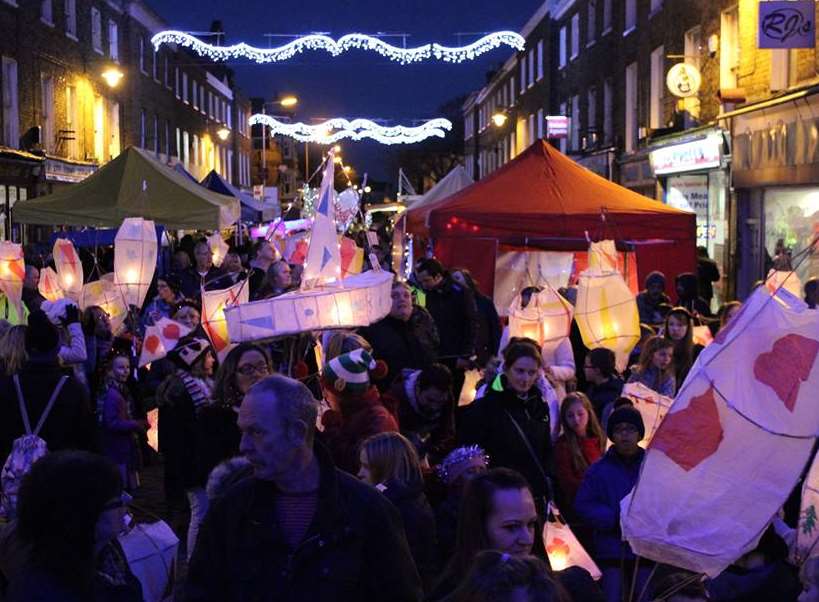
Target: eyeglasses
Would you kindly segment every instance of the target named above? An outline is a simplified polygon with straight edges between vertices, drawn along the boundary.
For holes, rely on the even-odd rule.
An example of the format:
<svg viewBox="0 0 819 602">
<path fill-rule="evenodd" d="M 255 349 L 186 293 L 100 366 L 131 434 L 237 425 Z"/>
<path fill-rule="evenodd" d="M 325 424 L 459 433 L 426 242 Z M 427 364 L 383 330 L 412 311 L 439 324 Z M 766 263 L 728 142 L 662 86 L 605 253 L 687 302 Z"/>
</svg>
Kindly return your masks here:
<svg viewBox="0 0 819 602">
<path fill-rule="evenodd" d="M 133 498 L 131 495 L 124 491 L 121 494 L 119 499 L 108 503 L 103 507 L 103 511 L 113 510 L 125 507 L 129 505 L 132 502 Z"/>
<path fill-rule="evenodd" d="M 636 433 L 640 430 L 636 426 L 629 424 L 621 424 L 613 427 L 613 434 L 619 434 Z"/>
<path fill-rule="evenodd" d="M 270 370 L 266 363 L 261 364 L 246 364 L 242 366 L 237 367 L 237 372 L 244 376 L 250 376 L 254 374 L 258 374 L 263 375 L 268 374 Z"/>
</svg>

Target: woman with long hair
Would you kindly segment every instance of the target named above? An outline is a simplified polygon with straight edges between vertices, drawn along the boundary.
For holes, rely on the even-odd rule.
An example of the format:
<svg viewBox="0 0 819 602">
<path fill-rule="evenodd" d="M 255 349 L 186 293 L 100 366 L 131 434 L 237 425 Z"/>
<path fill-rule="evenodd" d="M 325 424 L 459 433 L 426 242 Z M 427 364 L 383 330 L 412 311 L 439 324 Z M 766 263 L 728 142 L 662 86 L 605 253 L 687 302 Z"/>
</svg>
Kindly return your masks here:
<svg viewBox="0 0 819 602">
<path fill-rule="evenodd" d="M 674 346 L 673 360 L 676 384 L 677 389 L 681 386 L 695 361 L 704 347 L 693 342 L 694 317 L 687 309 L 680 307 L 674 307 L 666 317 L 663 334 L 665 338 L 673 342 Z"/>
<path fill-rule="evenodd" d="M 98 455 L 77 451 L 52 452 L 36 462 L 23 480 L 20 492 L 15 537 L 25 551 L 15 574 L 10 576 L 6 602 L 28 602 L 35 600 L 106 602 L 113 600 L 124 602 L 138 602 L 143 599 L 141 585 L 131 572 L 116 535 L 124 528 L 125 509 L 128 499 L 123 493 L 119 470 L 112 462 Z"/>
<path fill-rule="evenodd" d="M 0 339 L 0 363 L 6 375 L 11 375 L 20 371 L 28 359 L 25 346 L 25 341 L 27 326 L 23 325 L 13 325 Z"/>
<path fill-rule="evenodd" d="M 721 306 L 718 311 L 719 325 L 719 330 L 721 330 L 727 326 L 729 322 L 733 319 L 742 307 L 742 302 L 734 300 L 726 303 Z"/>
<path fill-rule="evenodd" d="M 673 359 L 674 341 L 658 336 L 651 336 L 644 344 L 638 364 L 633 367 L 628 382 L 639 382 L 658 393 L 665 396 L 674 398 L 676 390 L 676 383 Z"/>
<path fill-rule="evenodd" d="M 437 549 L 435 517 L 424 493 L 424 482 L 418 456 L 413 444 L 398 432 L 386 432 L 374 435 L 363 441 L 360 447 L 360 464 L 358 475 L 360 479 L 378 488 L 393 504 L 400 511 L 411 553 L 423 582 L 426 591 L 428 591 L 437 572 Z"/>
<path fill-rule="evenodd" d="M 573 514 L 574 499 L 588 467 L 601 457 L 606 448 L 606 436 L 587 396 L 579 392 L 568 394 L 561 407 L 560 420 L 563 431 L 555 445 L 555 472 L 560 494 L 560 508 L 562 513 L 570 518 Z"/>
</svg>

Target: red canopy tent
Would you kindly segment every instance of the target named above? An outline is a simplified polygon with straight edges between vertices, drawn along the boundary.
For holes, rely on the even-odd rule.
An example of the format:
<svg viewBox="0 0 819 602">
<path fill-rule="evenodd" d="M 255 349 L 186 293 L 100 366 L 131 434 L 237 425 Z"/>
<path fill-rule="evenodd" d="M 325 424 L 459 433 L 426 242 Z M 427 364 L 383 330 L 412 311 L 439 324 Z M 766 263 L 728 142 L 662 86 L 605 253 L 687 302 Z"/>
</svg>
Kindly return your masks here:
<svg viewBox="0 0 819 602">
<path fill-rule="evenodd" d="M 482 289 L 491 296 L 494 285 L 494 259 L 499 248 L 504 247 L 575 251 L 586 251 L 589 237 L 614 239 L 620 250 L 633 250 L 636 256 L 639 283 L 654 269 L 666 274 L 670 294 L 673 288 L 673 277 L 680 272 L 694 271 L 696 267 L 695 214 L 679 210 L 650 199 L 596 175 L 573 161 L 542 140 L 489 176 L 440 202 L 430 214 L 429 230 L 422 224 L 410 224 L 410 232 L 431 236 L 435 241 L 436 254 L 446 265 L 467 267 L 480 280 Z"/>
</svg>

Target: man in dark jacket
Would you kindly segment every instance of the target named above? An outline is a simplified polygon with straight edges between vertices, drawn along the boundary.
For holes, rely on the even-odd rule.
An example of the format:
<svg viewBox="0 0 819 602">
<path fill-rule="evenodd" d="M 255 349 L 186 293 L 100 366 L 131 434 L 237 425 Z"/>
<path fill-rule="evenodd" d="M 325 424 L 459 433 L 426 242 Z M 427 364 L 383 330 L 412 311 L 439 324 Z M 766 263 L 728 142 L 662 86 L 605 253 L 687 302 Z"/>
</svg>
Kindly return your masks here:
<svg viewBox="0 0 819 602">
<path fill-rule="evenodd" d="M 675 286 L 678 297 L 676 305 L 683 307 L 696 316 L 711 316 L 711 311 L 709 305 L 699 294 L 697 276 L 693 273 L 687 272 L 678 274 L 675 280 Z"/>
<path fill-rule="evenodd" d="M 392 305 L 389 315 L 383 319 L 360 330 L 360 334 L 372 345 L 374 358 L 383 360 L 388 366 L 388 376 L 379 383 L 379 389 L 385 392 L 405 369 L 421 369 L 433 363 L 436 357 L 439 344 L 437 328 L 431 315 L 424 309 L 413 304 L 411 291 L 405 283 L 395 282 L 392 288 Z"/>
<path fill-rule="evenodd" d="M 699 292 L 702 298 L 710 305 L 714 295 L 713 283 L 720 281 L 720 273 L 716 262 L 708 256 L 708 249 L 704 246 L 697 246 L 697 272 Z"/>
<path fill-rule="evenodd" d="M 40 419 L 50 398 L 64 373 L 60 368 L 57 357 L 60 345 L 58 332 L 44 312 L 37 310 L 30 314 L 25 339 L 26 351 L 29 359 L 17 376 L 31 427 L 34 428 Z M 47 444 L 49 451 L 68 449 L 95 450 L 94 417 L 84 388 L 70 375 L 60 391 L 39 435 Z M 4 376 L 0 381 L 0 399 L 4 400 L 0 405 L 0 465 L 8 458 L 14 440 L 25 434 L 25 430 L 13 376 Z"/>
<path fill-rule="evenodd" d="M 25 304 L 29 312 L 40 309 L 40 306 L 45 299 L 39 291 L 38 287 L 40 276 L 38 268 L 28 265 L 25 270 L 25 278 L 23 283 L 22 300 Z"/>
<path fill-rule="evenodd" d="M 616 400 L 621 395 L 624 384 L 623 379 L 617 374 L 615 353 L 609 349 L 600 347 L 590 350 L 587 354 L 583 363 L 585 379 L 587 383 L 586 393 L 599 419 L 603 418 L 605 408 Z"/>
<path fill-rule="evenodd" d="M 186 598 L 189 602 L 237 600 L 282 601 L 352 601 L 372 600 L 417 602 L 423 598 L 420 580 L 412 559 L 397 510 L 375 489 L 336 469 L 325 450 L 314 444 L 317 405 L 309 390 L 299 382 L 276 374 L 256 384 L 242 402 L 238 422 L 242 433 L 241 452 L 252 462 L 253 476 L 235 485 L 211 508 L 201 529 L 188 574 Z"/>
<path fill-rule="evenodd" d="M 177 274 L 180 280 L 181 292 L 186 298 L 197 299 L 201 298 L 201 289 L 210 290 L 219 290 L 228 287 L 232 284 L 223 270 L 214 266 L 212 262 L 212 252 L 207 242 L 201 241 L 194 247 L 195 265 Z"/>
<path fill-rule="evenodd" d="M 670 298 L 665 294 L 666 280 L 665 276 L 662 272 L 656 271 L 649 273 L 645 280 L 645 289 L 638 294 L 636 299 L 639 315 L 640 322 L 646 324 L 652 325 L 663 324 L 666 315 L 670 308 Z"/>
<path fill-rule="evenodd" d="M 433 316 L 441 342 L 439 350 L 438 360 L 449 367 L 453 374 L 453 390 L 458 396 L 464 380 L 464 371 L 470 367 L 476 358 L 475 353 L 478 324 L 478 316 L 476 303 L 471 291 L 453 281 L 440 262 L 434 259 L 423 259 L 416 265 L 416 278 L 423 290 L 424 307 Z"/>
</svg>

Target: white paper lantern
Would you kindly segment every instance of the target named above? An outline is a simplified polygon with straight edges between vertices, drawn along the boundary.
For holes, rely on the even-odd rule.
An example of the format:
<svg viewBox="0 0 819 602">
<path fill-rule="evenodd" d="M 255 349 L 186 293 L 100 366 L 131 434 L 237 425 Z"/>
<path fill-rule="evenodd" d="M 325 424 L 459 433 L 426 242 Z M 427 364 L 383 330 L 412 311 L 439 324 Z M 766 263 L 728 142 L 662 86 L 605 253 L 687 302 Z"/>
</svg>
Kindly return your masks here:
<svg viewBox="0 0 819 602">
<path fill-rule="evenodd" d="M 542 535 L 544 545 L 550 565 L 553 571 L 561 571 L 572 566 L 578 566 L 588 571 L 594 580 L 598 580 L 603 576 L 599 568 L 579 541 L 561 515 L 556 505 L 550 502 L 548 507 L 547 516 Z"/>
<path fill-rule="evenodd" d="M 591 243 L 588 254 L 588 265 L 589 269 L 598 269 L 602 271 L 617 271 L 617 253 L 614 241 L 610 240 L 603 240 L 603 241 Z"/>
<path fill-rule="evenodd" d="M 229 247 L 224 241 L 220 233 L 216 232 L 207 238 L 207 242 L 211 251 L 213 265 L 217 267 L 221 266 L 229 249 Z"/>
<path fill-rule="evenodd" d="M 4 241 L 0 243 L 0 289 L 6 296 L 11 304 L 15 306 L 18 310 L 18 315 L 22 315 L 22 295 L 23 281 L 25 277 L 25 268 L 23 256 L 22 245 Z"/>
<path fill-rule="evenodd" d="M 38 289 L 41 295 L 51 302 L 56 301 L 64 297 L 64 293 L 59 283 L 59 278 L 56 272 L 50 267 L 44 267 L 40 272 L 40 276 L 38 285 Z"/>
<path fill-rule="evenodd" d="M 58 238 L 55 242 L 53 249 L 53 257 L 56 267 L 60 287 L 66 296 L 74 300 L 78 300 L 83 288 L 84 277 L 82 264 L 74 246 L 70 240 L 66 239 Z"/>
<path fill-rule="evenodd" d="M 618 370 L 625 370 L 630 352 L 640 339 L 640 329 L 639 316 L 634 293 L 630 290 L 619 272 L 605 271 L 590 269 L 580 273 L 575 310 L 575 318 L 585 345 L 590 349 L 604 347 L 613 351 L 616 356 Z"/>
<path fill-rule="evenodd" d="M 573 311 L 571 304 L 552 288 L 548 286 L 541 291 L 532 295 L 528 304 L 525 308 L 521 307 L 521 299 L 519 295 L 509 309 L 509 337 L 527 337 L 537 341 L 546 353 L 554 351 L 564 338 L 568 337 L 570 333 Z"/>
<path fill-rule="evenodd" d="M 113 281 L 109 274 L 109 278 L 103 277 L 99 280 L 86 284 L 83 288 L 79 300 L 79 306 L 83 311 L 92 306 L 98 306 L 108 314 L 112 330 L 115 334 L 119 332 L 123 325 L 127 314 L 127 310 L 121 290 Z"/>
<path fill-rule="evenodd" d="M 202 296 L 202 306 L 201 317 L 202 325 L 206 332 L 220 361 L 222 361 L 232 347 L 225 315 L 225 309 L 232 306 L 249 302 L 249 288 L 246 281 L 240 281 L 227 289 L 212 291 L 203 291 Z"/>
<path fill-rule="evenodd" d="M 115 241 L 114 271 L 116 284 L 120 287 L 125 303 L 129 306 L 141 307 L 150 285 L 156 268 L 157 248 L 157 239 L 155 227 L 153 221 L 140 218 L 125 218 L 117 233 Z"/>
</svg>

